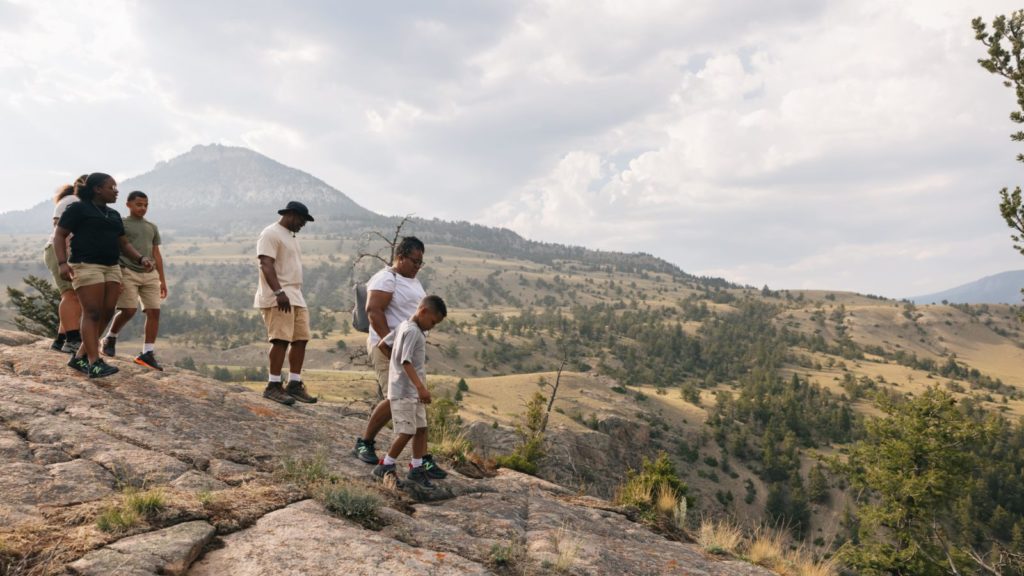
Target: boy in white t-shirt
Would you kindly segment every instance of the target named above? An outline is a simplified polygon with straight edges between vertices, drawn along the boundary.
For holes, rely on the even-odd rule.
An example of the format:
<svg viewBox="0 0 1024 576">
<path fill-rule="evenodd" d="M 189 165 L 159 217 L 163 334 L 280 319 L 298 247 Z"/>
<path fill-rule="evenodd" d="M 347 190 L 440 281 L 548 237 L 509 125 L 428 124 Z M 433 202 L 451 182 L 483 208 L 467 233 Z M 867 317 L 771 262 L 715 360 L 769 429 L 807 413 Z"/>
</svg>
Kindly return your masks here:
<svg viewBox="0 0 1024 576">
<path fill-rule="evenodd" d="M 447 311 L 445 303 L 439 296 L 432 295 L 424 298 L 411 318 L 403 322 L 386 338 L 380 342 L 379 347 L 388 347 L 390 351 L 388 394 L 396 436 L 386 456 L 373 470 L 373 476 L 382 481 L 387 474 L 396 475 L 396 460 L 410 439 L 413 440 L 412 458 L 409 467 L 408 479 L 424 487 L 433 487 L 424 463 L 427 447 L 427 422 L 425 405 L 431 403 L 431 395 L 425 384 L 426 333 L 446 317 Z"/>
</svg>

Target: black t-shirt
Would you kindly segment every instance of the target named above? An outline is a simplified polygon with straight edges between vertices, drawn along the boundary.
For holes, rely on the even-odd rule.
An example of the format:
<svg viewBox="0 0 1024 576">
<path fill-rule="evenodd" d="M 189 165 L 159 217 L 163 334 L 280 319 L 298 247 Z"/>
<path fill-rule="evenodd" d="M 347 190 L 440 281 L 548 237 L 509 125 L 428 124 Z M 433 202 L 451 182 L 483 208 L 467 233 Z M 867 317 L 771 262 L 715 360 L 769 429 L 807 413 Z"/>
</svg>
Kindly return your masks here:
<svg viewBox="0 0 1024 576">
<path fill-rule="evenodd" d="M 60 218 L 58 225 L 68 230 L 73 234 L 70 244 L 71 252 L 68 262 L 108 265 L 117 265 L 120 253 L 120 244 L 119 237 L 125 234 L 121 216 L 116 210 L 95 204 L 91 201 L 81 201 L 70 204 Z"/>
</svg>

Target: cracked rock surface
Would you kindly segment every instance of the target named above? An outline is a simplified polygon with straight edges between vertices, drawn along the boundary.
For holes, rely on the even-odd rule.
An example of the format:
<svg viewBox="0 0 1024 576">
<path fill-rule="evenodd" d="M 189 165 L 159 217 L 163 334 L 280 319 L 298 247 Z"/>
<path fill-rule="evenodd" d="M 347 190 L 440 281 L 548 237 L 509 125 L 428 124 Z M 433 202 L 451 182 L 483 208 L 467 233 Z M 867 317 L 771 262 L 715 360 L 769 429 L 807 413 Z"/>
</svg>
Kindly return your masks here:
<svg viewBox="0 0 1024 576">
<path fill-rule="evenodd" d="M 607 501 L 584 497 L 552 483 L 503 469 L 495 478 L 473 479 L 454 472 L 431 493 L 390 491 L 369 481 L 370 467 L 351 456 L 352 443 L 365 425 L 366 408 L 327 403 L 287 407 L 262 399 L 261 394 L 172 367 L 157 373 L 136 365 L 127 358 L 111 360 L 122 372 L 98 381 L 78 376 L 65 366 L 67 356 L 47 350 L 47 342 L 0 329 L 0 544 L 33 555 L 39 574 L 211 575 L 286 574 L 518 574 L 522 573 L 770 575 L 760 567 L 707 555 L 693 544 L 669 540 L 632 521 Z M 328 474 L 338 483 L 356 485 L 381 494 L 380 523 L 372 530 L 331 512 L 313 498 L 314 491 L 285 481 L 276 471 L 284 461 L 305 458 L 320 454 Z M 129 491 L 159 490 L 165 500 L 163 509 L 120 531 L 104 532 L 96 526 L 99 513 L 123 504 Z M 377 444 L 386 447 L 392 437 L 385 428 Z"/>
</svg>

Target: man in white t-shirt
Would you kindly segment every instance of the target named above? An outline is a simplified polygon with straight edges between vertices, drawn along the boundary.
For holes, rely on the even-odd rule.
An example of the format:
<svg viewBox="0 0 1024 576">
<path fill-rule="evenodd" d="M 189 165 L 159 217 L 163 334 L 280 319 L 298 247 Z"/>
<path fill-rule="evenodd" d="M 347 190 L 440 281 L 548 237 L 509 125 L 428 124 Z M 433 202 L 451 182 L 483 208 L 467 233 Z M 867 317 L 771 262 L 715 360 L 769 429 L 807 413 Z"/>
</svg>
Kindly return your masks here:
<svg viewBox="0 0 1024 576">
<path fill-rule="evenodd" d="M 390 349 L 386 344 L 382 346 L 377 345 L 403 322 L 413 316 L 426 292 L 416 276 L 423 265 L 425 246 L 417 237 L 409 236 L 403 238 L 396 248 L 392 265 L 384 268 L 372 276 L 366 286 L 368 295 L 366 309 L 370 327 L 367 344 L 367 351 L 377 377 L 377 390 L 379 402 L 372 412 L 363 436 L 357 439 L 353 454 L 367 464 L 378 464 L 378 457 L 375 451 L 375 436 L 392 419 L 390 401 L 384 397 L 388 384 L 389 373 Z M 435 467 L 431 457 L 429 469 Z"/>
<path fill-rule="evenodd" d="M 269 382 L 263 394 L 265 398 L 290 406 L 296 400 L 313 404 L 318 400 L 308 394 L 301 379 L 301 372 L 306 345 L 310 337 L 309 315 L 302 292 L 302 275 L 301 252 L 296 235 L 306 223 L 314 220 L 306 206 L 300 202 L 290 201 L 285 208 L 278 211 L 281 216 L 279 221 L 265 228 L 260 234 L 257 243 L 257 253 L 259 261 L 259 280 L 253 307 L 260 309 L 271 345 L 269 356 Z M 290 372 L 287 388 L 282 387 L 282 369 L 287 352 Z"/>
</svg>

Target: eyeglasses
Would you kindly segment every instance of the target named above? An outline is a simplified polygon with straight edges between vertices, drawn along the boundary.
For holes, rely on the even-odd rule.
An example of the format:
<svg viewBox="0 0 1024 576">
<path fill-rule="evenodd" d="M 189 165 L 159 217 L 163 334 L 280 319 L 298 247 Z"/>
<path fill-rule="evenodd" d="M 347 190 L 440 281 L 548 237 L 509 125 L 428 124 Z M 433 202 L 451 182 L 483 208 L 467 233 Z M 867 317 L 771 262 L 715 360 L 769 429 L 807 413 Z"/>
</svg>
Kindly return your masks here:
<svg viewBox="0 0 1024 576">
<path fill-rule="evenodd" d="M 424 264 L 424 260 L 421 258 L 414 258 L 407 256 L 405 256 L 406 259 L 410 261 L 418 268 L 422 267 Z"/>
</svg>

